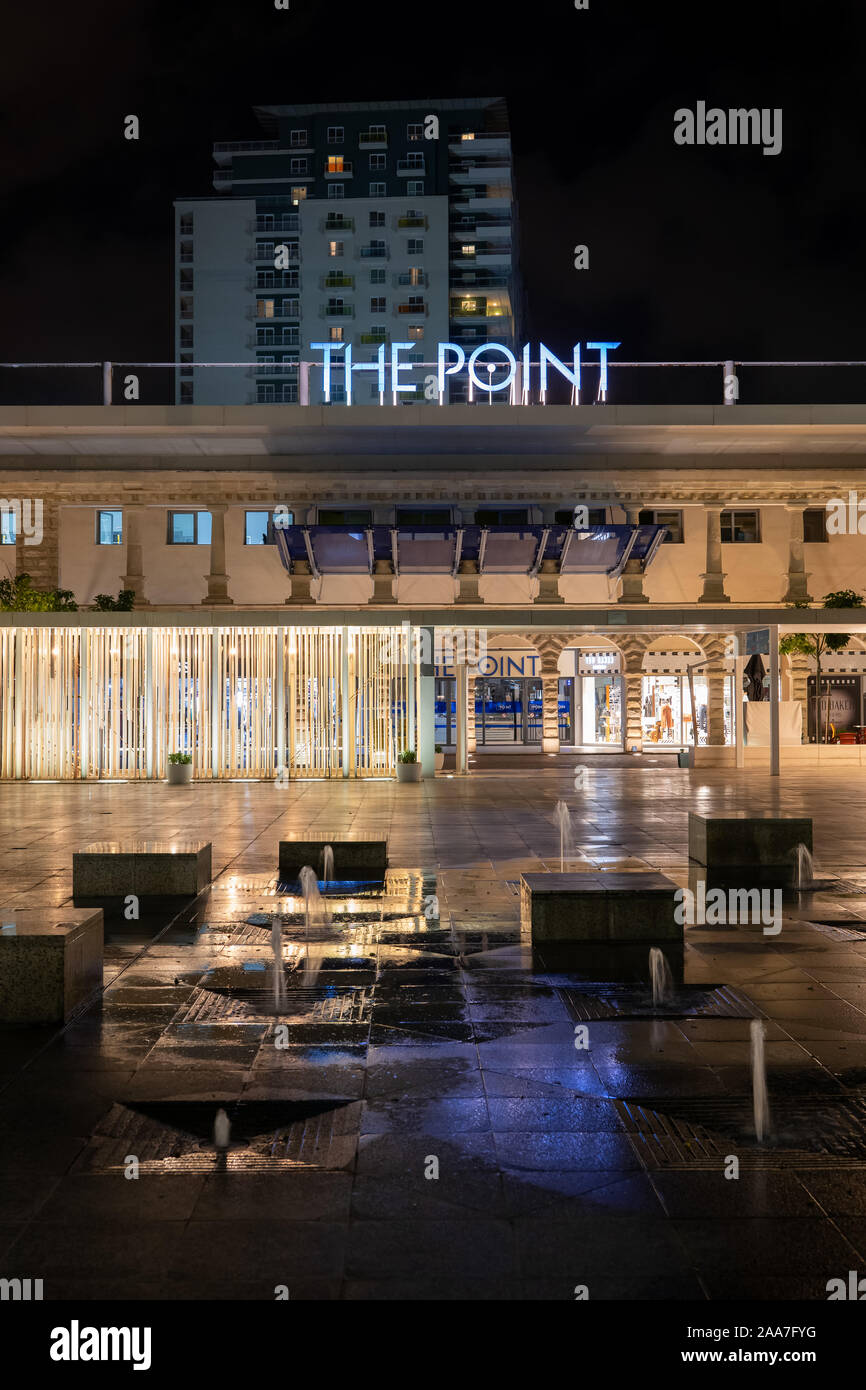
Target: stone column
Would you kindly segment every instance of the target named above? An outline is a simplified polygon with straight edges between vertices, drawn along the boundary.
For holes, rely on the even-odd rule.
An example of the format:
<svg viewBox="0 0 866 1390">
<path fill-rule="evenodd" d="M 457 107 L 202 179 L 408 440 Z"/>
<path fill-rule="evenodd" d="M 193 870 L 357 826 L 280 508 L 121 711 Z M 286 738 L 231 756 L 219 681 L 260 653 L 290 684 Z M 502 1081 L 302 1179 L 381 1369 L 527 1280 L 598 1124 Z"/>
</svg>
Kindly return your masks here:
<svg viewBox="0 0 866 1390">
<path fill-rule="evenodd" d="M 786 504 L 786 509 L 789 515 L 789 550 L 787 580 L 787 587 L 781 602 L 788 603 L 811 600 L 807 585 L 808 576 L 804 566 L 804 522 L 803 518 L 804 502 Z"/>
<path fill-rule="evenodd" d="M 717 506 L 707 506 L 706 510 L 706 571 L 700 576 L 703 581 L 703 591 L 697 602 L 704 603 L 726 603 L 731 601 L 724 591 L 725 574 L 722 570 L 722 560 L 720 520 L 722 508 Z"/>
<path fill-rule="evenodd" d="M 644 575 L 641 561 L 637 559 L 629 559 L 626 563 L 621 579 L 621 592 L 618 602 L 624 604 L 642 604 L 650 602 L 643 589 Z M 639 525 L 639 508 L 631 506 L 624 505 L 627 524 L 634 526 Z"/>
<path fill-rule="evenodd" d="M 476 687 L 477 678 L 467 673 L 467 716 L 468 720 L 467 731 L 467 751 L 474 754 L 477 749 L 476 720 L 475 715 Z"/>
<path fill-rule="evenodd" d="M 543 673 L 541 677 L 542 685 L 542 752 L 547 753 L 556 753 L 560 752 L 559 727 L 559 674 Z"/>
<path fill-rule="evenodd" d="M 29 573 L 34 586 L 39 589 L 53 589 L 60 586 L 59 561 L 59 509 L 55 499 L 47 497 L 35 498 L 18 498 L 16 517 L 15 574 Z M 7 556 L 3 553 L 4 569 Z"/>
<path fill-rule="evenodd" d="M 391 561 L 386 559 L 379 559 L 374 561 L 373 577 L 374 591 L 369 603 L 379 605 L 392 605 L 396 602 L 393 591 L 393 565 Z"/>
<path fill-rule="evenodd" d="M 539 588 L 537 597 L 532 601 L 536 604 L 562 604 L 566 601 L 559 595 L 558 585 L 559 571 L 558 562 L 553 558 L 542 560 L 538 576 Z"/>
<path fill-rule="evenodd" d="M 225 569 L 225 514 L 227 510 L 227 504 L 215 504 L 210 507 L 211 523 L 210 569 L 207 577 L 207 592 L 203 605 L 224 606 L 231 606 L 233 601 L 228 594 L 227 586 L 229 577 Z"/>
<path fill-rule="evenodd" d="M 707 743 L 711 746 L 722 746 L 726 743 L 724 721 L 724 699 L 726 672 L 717 668 L 709 667 L 706 671 L 708 701 L 707 724 Z"/>
<path fill-rule="evenodd" d="M 460 561 L 457 581 L 458 585 L 458 592 L 455 601 L 455 605 L 478 604 L 483 602 L 479 595 L 479 578 L 478 565 L 475 560 L 468 559 Z"/>
<path fill-rule="evenodd" d="M 133 505 L 123 510 L 123 524 L 125 535 L 126 557 L 126 572 L 121 579 L 122 587 L 135 593 L 134 609 L 150 606 L 145 593 L 145 580 L 143 566 L 142 541 L 142 523 L 144 515 L 144 507 Z"/>
<path fill-rule="evenodd" d="M 799 654 L 791 655 L 790 665 L 791 698 L 800 702 L 802 715 L 802 743 L 807 743 L 809 738 L 808 723 L 808 678 L 813 672 L 808 658 Z"/>
<path fill-rule="evenodd" d="M 293 561 L 291 577 L 291 595 L 286 601 L 287 606 L 311 606 L 313 602 L 311 595 L 312 574 L 310 565 L 307 560 L 298 559 Z"/>
<path fill-rule="evenodd" d="M 633 747 L 642 753 L 642 684 L 643 676 L 642 672 L 630 671 L 623 675 L 625 708 L 625 743 L 626 751 L 630 752 Z"/>
</svg>

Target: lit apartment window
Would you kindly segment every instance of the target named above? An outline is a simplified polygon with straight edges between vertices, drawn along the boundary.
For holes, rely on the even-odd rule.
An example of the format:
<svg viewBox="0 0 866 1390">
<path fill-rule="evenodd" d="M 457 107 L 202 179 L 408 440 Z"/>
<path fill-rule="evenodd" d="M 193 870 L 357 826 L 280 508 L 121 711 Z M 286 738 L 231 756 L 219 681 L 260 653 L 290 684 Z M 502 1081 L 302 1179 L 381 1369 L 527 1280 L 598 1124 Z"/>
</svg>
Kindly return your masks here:
<svg viewBox="0 0 866 1390">
<path fill-rule="evenodd" d="M 342 342 L 343 338 L 344 330 L 342 325 L 334 325 L 329 328 L 329 340 L 332 342 Z"/>
<path fill-rule="evenodd" d="M 407 245 L 407 254 L 411 256 L 424 254 L 424 240 L 421 238 L 409 238 Z"/>
<path fill-rule="evenodd" d="M 275 303 L 274 299 L 257 299 L 257 318 L 274 318 Z"/>
<path fill-rule="evenodd" d="M 386 272 L 384 268 L 378 268 L 370 271 L 370 281 L 371 285 L 378 285 L 386 283 Z"/>
<path fill-rule="evenodd" d="M 173 545 L 209 545 L 211 541 L 211 514 L 206 511 L 173 512 L 168 513 L 168 528 L 167 543 Z"/>
<path fill-rule="evenodd" d="M 461 247 L 461 254 L 465 256 L 475 256 L 476 252 L 476 248 L 474 244 L 463 244 Z"/>
<path fill-rule="evenodd" d="M 385 213 L 381 211 L 371 211 L 369 214 L 369 226 L 379 228 L 385 226 Z"/>
<path fill-rule="evenodd" d="M 291 189 L 291 196 L 293 204 L 296 205 L 307 197 L 307 188 L 303 186 L 293 186 Z"/>
<path fill-rule="evenodd" d="M 805 509 L 803 514 L 804 542 L 811 543 L 822 543 L 828 541 L 826 525 L 826 508 Z"/>
<path fill-rule="evenodd" d="M 639 512 L 639 525 L 663 525 L 669 528 L 664 538 L 664 543 L 682 544 L 684 540 L 683 523 L 683 511 L 644 509 Z"/>
<path fill-rule="evenodd" d="M 424 273 L 422 268 L 418 267 L 410 267 L 408 272 L 409 284 L 415 286 L 424 284 Z"/>
<path fill-rule="evenodd" d="M 425 191 L 424 181 L 417 181 L 409 180 L 407 184 L 407 192 L 409 196 L 423 196 Z"/>
<path fill-rule="evenodd" d="M 343 199 L 345 195 L 345 185 L 341 184 L 328 184 L 328 198 L 333 200 L 338 199 Z"/>
<path fill-rule="evenodd" d="M 423 123 L 411 123 L 407 125 L 407 141 L 419 141 L 423 139 Z"/>
<path fill-rule="evenodd" d="M 760 543 L 760 513 L 756 510 L 734 510 L 721 512 L 721 543 Z"/>
<path fill-rule="evenodd" d="M 383 153 L 374 153 L 369 155 L 369 167 L 370 171 L 385 171 L 387 163 L 387 156 Z"/>
<path fill-rule="evenodd" d="M 5 509 L 0 512 L 0 545 L 15 545 L 16 541 L 16 530 L 15 515 L 14 511 Z"/>
<path fill-rule="evenodd" d="M 306 157 L 290 158 L 290 173 L 294 175 L 306 175 L 308 171 L 308 161 Z"/>
<path fill-rule="evenodd" d="M 327 143 L 333 144 L 336 143 L 343 143 L 345 138 L 345 130 L 343 126 L 329 126 L 327 129 Z"/>
<path fill-rule="evenodd" d="M 374 198 L 382 197 L 386 196 L 386 184 L 383 182 L 371 182 L 369 185 L 369 197 Z"/>
<path fill-rule="evenodd" d="M 344 173 L 344 156 L 331 156 L 327 158 L 326 170 L 328 174 Z"/>
<path fill-rule="evenodd" d="M 461 141 L 472 141 L 476 138 L 474 133 L 463 133 L 461 136 Z"/>
<path fill-rule="evenodd" d="M 342 257 L 344 254 L 344 242 L 336 240 L 331 240 L 328 244 L 328 253 L 329 257 Z"/>
<path fill-rule="evenodd" d="M 382 314 L 387 312 L 386 303 L 386 299 L 384 296 L 378 297 L 379 296 L 370 298 L 370 313 Z"/>
<path fill-rule="evenodd" d="M 99 510 L 96 516 L 96 544 L 101 545 L 118 545 L 122 543 L 122 510 Z"/>
<path fill-rule="evenodd" d="M 290 147 L 303 147 L 307 145 L 307 130 L 298 129 L 290 132 Z"/>
<path fill-rule="evenodd" d="M 423 325 L 417 324 L 413 324 L 408 326 L 408 336 L 409 340 L 419 340 L 423 338 L 424 334 L 424 329 Z"/>
<path fill-rule="evenodd" d="M 293 524 L 293 514 L 285 509 L 281 510 L 270 512 L 266 510 L 246 511 L 245 516 L 245 545 L 265 545 L 274 543 L 273 531 Z"/>
</svg>

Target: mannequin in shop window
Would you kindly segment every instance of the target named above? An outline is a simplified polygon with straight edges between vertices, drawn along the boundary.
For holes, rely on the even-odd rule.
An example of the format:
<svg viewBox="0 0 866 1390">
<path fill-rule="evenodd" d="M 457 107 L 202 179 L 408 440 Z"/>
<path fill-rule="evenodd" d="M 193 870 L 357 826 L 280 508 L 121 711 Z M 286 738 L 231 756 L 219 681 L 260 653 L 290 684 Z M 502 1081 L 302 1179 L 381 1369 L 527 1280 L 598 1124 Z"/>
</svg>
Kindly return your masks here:
<svg viewBox="0 0 866 1390">
<path fill-rule="evenodd" d="M 669 700 L 665 700 L 662 705 L 660 711 L 663 739 L 668 742 L 673 738 L 674 730 L 674 720 L 673 711 Z"/>
</svg>

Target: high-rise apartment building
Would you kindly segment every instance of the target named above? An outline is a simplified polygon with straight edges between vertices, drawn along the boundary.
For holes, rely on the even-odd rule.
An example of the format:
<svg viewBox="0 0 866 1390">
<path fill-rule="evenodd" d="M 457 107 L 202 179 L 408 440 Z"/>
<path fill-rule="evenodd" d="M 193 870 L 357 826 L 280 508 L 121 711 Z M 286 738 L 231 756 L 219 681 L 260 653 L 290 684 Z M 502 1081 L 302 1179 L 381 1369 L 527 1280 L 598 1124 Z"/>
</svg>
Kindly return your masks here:
<svg viewBox="0 0 866 1390">
<path fill-rule="evenodd" d="M 392 350 L 400 362 L 400 398 L 414 404 L 438 399 L 431 380 L 438 342 L 458 343 L 466 353 L 488 341 L 514 346 L 521 310 L 511 146 L 505 102 L 492 98 L 262 106 L 255 111 L 269 139 L 214 144 L 216 197 L 175 201 L 175 360 L 180 363 L 175 396 L 180 404 L 321 403 L 377 403 L 383 390 L 378 364 L 385 363 L 385 391 L 392 400 Z M 449 400 L 464 399 L 466 377 L 449 385 Z M 321 363 L 328 357 L 333 367 L 329 386 Z M 195 366 L 217 362 L 237 364 L 231 367 Z M 347 382 L 347 348 L 353 369 Z"/>
</svg>

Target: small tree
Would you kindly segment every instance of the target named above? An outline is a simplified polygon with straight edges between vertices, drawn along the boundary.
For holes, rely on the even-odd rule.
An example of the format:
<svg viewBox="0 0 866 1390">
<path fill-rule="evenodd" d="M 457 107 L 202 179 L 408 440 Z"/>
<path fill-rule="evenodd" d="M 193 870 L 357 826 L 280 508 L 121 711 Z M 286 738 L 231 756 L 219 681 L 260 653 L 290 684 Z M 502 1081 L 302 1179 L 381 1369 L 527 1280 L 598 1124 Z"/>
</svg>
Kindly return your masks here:
<svg viewBox="0 0 866 1390">
<path fill-rule="evenodd" d="M 851 634 L 835 633 L 815 633 L 799 632 L 786 635 L 780 639 L 779 648 L 782 654 L 798 654 L 813 658 L 816 666 L 816 741 L 829 742 L 829 700 L 825 719 L 823 741 L 821 735 L 821 706 L 822 660 L 826 653 L 842 651 L 851 640 Z M 822 602 L 825 609 L 847 609 L 864 607 L 863 596 L 849 589 L 826 594 Z M 808 608 L 809 604 L 803 600 L 791 605 L 795 608 Z"/>
<path fill-rule="evenodd" d="M 0 611 L 23 611 L 36 612 L 59 611 L 78 611 L 72 591 L 58 589 L 46 590 L 39 590 L 33 585 L 30 574 L 21 573 L 14 577 L 6 577 L 0 581 Z"/>
</svg>

